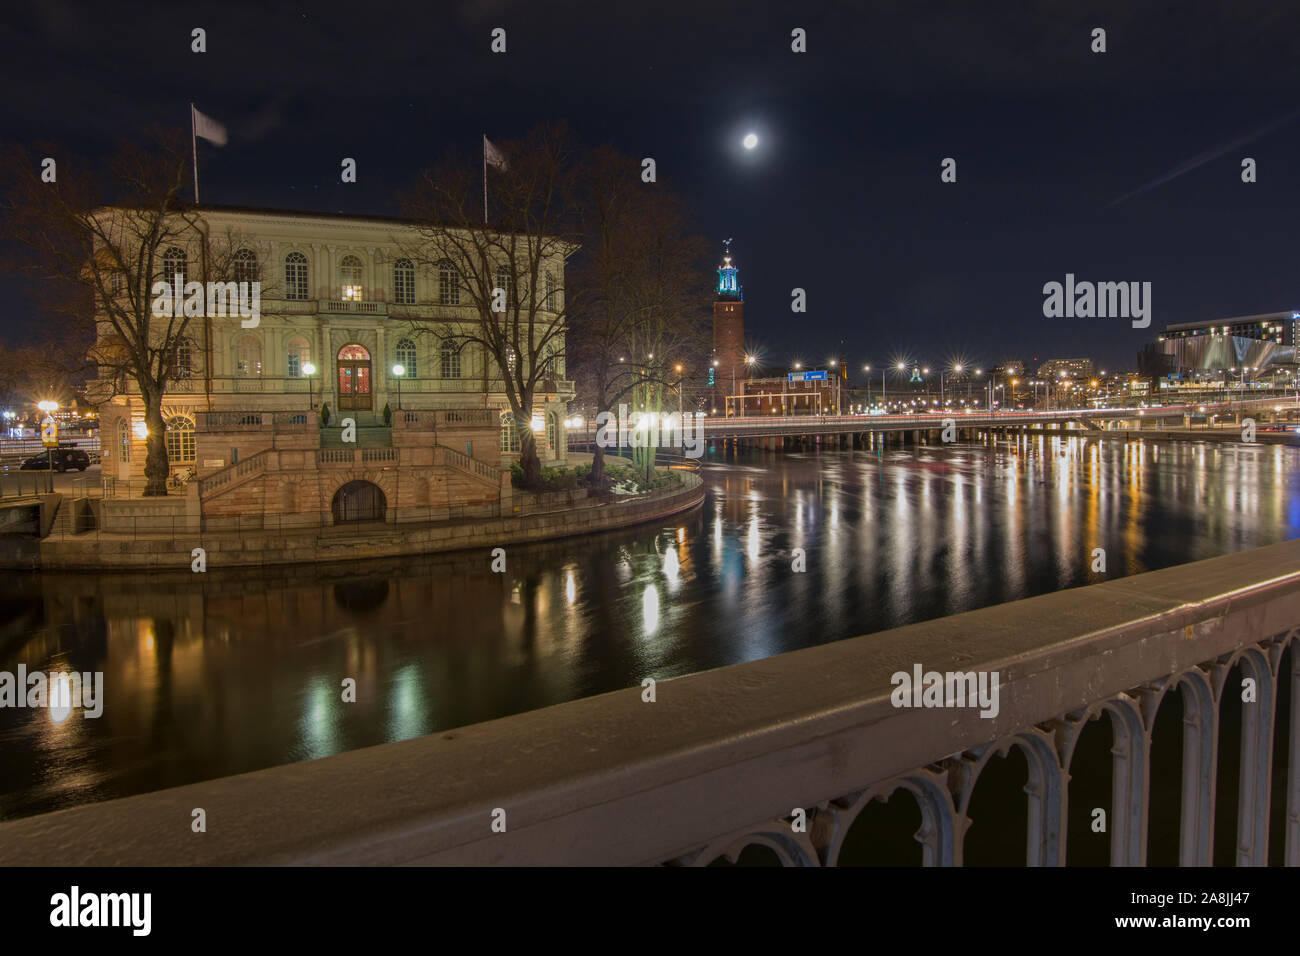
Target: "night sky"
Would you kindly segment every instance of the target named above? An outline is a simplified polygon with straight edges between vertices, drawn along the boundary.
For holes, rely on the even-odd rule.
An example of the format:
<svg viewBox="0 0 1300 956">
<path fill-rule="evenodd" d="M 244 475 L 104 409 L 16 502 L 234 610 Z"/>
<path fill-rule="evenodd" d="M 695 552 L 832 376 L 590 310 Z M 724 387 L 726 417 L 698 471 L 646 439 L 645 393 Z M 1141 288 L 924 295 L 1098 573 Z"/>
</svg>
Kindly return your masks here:
<svg viewBox="0 0 1300 956">
<path fill-rule="evenodd" d="M 821 363 L 840 347 L 855 365 L 911 358 L 926 363 L 1088 355 L 1113 368 L 1133 368 L 1136 350 L 1166 324 L 1300 307 L 1291 224 L 1300 204 L 1299 7 L 1279 4 L 1073 4 L 1062 14 L 1060 1 L 979 4 L 906 1 L 868 4 L 473 2 L 408 4 L 82 4 L 43 0 L 8 10 L 0 67 L 5 100 L 0 136 L 31 144 L 49 139 L 93 160 L 154 122 L 187 127 L 189 101 L 231 130 L 226 148 L 199 143 L 204 202 L 395 215 L 395 193 L 453 146 L 472 154 L 484 132 L 495 141 L 517 139 L 538 123 L 564 119 L 588 146 L 609 142 L 635 157 L 655 157 L 661 182 L 684 194 L 699 229 L 718 247 L 730 236 L 745 292 L 747 336 L 771 362 Z M 1135 331 L 1125 319 L 1044 319 L 1042 285 L 1069 272 L 1084 280 L 1153 282 L 1153 326 Z M 18 282 L 0 274 L 0 335 L 15 340 L 38 321 Z M 792 316 L 789 296 L 796 285 L 808 290 L 808 314 Z M 338 181 L 344 156 L 357 158 L 358 184 Z M 506 28 L 508 53 L 489 52 L 491 29 Z M 193 27 L 207 29 L 207 54 L 189 52 Z M 957 159 L 957 183 L 940 183 L 942 158 Z M 1258 162 L 1258 183 L 1241 183 L 1241 158 Z M 789 51 L 794 27 L 808 31 L 808 53 Z M 1198 158 L 1207 162 L 1111 205 Z M 1107 53 L 1090 52 L 1092 28 L 1106 28 Z M 752 129 L 762 142 L 747 155 L 738 143 Z"/>
</svg>

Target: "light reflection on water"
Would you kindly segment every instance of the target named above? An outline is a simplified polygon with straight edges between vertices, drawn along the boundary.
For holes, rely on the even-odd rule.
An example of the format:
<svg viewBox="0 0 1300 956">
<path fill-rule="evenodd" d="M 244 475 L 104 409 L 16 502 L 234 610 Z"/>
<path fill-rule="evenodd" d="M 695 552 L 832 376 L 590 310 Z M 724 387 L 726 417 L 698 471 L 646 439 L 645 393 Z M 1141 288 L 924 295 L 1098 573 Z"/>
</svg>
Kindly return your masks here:
<svg viewBox="0 0 1300 956">
<path fill-rule="evenodd" d="M 70 668 L 105 671 L 104 716 L 87 721 L 79 710 L 56 724 L 47 711 L 0 710 L 0 817 L 23 815 L 422 735 L 559 702 L 853 636 L 986 605 L 1280 541 L 1300 534 L 1300 450 L 1278 446 L 1125 442 L 1031 437 L 1018 443 L 795 453 L 756 452 L 707 462 L 702 473 L 710 492 L 701 509 L 658 526 L 508 550 L 507 574 L 491 574 L 488 553 L 322 567 L 148 576 L 10 575 L 0 600 L 0 670 Z M 1096 547 L 1106 550 L 1106 576 L 1089 571 Z M 356 681 L 356 703 L 341 702 L 343 679 Z M 807 571 L 794 572 L 795 548 L 804 550 Z"/>
</svg>

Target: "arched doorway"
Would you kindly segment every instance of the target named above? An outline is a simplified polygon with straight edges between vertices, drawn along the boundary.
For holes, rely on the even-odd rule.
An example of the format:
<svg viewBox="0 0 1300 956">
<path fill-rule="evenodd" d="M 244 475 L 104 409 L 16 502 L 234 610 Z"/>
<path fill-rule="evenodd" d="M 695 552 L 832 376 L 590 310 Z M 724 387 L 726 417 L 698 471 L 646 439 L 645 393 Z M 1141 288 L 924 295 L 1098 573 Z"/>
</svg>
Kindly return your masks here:
<svg viewBox="0 0 1300 956">
<path fill-rule="evenodd" d="M 375 484 L 362 480 L 354 480 L 343 485 L 334 495 L 331 506 L 334 524 L 384 520 L 386 509 L 386 498 L 382 490 Z"/>
<path fill-rule="evenodd" d="M 356 344 L 344 345 L 337 355 L 338 383 L 338 405 L 341 410 L 370 410 L 372 406 L 372 387 L 370 354 L 363 346 Z"/>
</svg>

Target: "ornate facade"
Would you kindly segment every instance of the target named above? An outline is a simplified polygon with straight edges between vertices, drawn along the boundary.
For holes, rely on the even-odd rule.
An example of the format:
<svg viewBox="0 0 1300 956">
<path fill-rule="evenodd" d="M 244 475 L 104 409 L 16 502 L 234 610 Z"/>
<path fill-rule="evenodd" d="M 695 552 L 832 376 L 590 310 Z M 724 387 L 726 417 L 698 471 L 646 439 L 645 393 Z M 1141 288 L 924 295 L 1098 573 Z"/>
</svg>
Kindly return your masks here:
<svg viewBox="0 0 1300 956">
<path fill-rule="evenodd" d="M 502 466 L 518 456 L 519 440 L 499 369 L 479 345 L 455 338 L 456 331 L 470 331 L 481 321 L 454 262 L 419 268 L 406 253 L 420 242 L 414 224 L 397 219 L 212 207 L 203 209 L 199 226 L 214 246 L 231 245 L 234 277 L 261 281 L 261 315 L 255 326 L 238 316 L 191 318 L 189 340 L 177 350 L 176 363 L 182 373 L 167 392 L 162 406 L 172 471 L 193 468 L 201 478 L 230 463 L 226 454 L 205 462 L 201 453 L 203 421 L 221 421 L 210 413 L 240 412 L 285 413 L 328 410 L 332 428 L 347 416 L 363 429 L 384 427 L 386 406 L 394 417 L 398 411 L 492 410 L 499 427 L 495 438 L 459 448 L 484 462 Z M 146 426 L 138 386 L 123 375 L 116 382 L 101 368 L 99 395 L 115 393 L 101 408 L 104 474 L 121 480 L 143 478 Z M 543 463 L 565 459 L 563 421 L 573 385 L 566 380 L 562 339 L 545 353 L 548 366 L 535 398 L 531 423 Z M 551 321 L 563 321 L 565 260 L 559 254 L 550 261 L 536 291 Z M 197 280 L 202 247 L 196 230 L 194 243 L 163 250 L 164 272 Z M 502 271 L 499 281 L 508 287 L 517 280 Z M 329 444 L 329 429 L 324 429 L 321 447 Z M 529 294 L 520 282 L 517 295 Z"/>
</svg>

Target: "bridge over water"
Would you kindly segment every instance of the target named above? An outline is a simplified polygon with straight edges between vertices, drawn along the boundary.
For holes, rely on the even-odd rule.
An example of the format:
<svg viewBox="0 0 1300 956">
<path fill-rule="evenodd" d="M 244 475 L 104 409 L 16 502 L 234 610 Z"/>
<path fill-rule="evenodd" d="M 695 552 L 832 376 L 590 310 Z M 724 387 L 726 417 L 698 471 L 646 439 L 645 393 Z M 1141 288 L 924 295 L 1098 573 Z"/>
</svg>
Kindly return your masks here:
<svg viewBox="0 0 1300 956">
<path fill-rule="evenodd" d="M 906 801 L 920 817 L 914 850 L 928 867 L 971 863 L 971 828 L 989 824 L 977 808 L 1000 757 L 1015 752 L 1028 773 L 1007 825 L 1021 833 L 1027 865 L 1062 865 L 1070 858 L 1066 835 L 1106 841 L 1110 865 L 1145 864 L 1150 820 L 1177 820 L 1177 861 L 1204 866 L 1217 857 L 1241 866 L 1300 863 L 1300 539 L 1255 550 L 1027 599 L 660 682 L 651 704 L 638 686 L 419 738 L 0 824 L 0 858 L 12 865 L 47 865 L 53 853 L 63 865 L 250 864 L 704 864 L 757 848 L 789 866 L 835 866 L 878 800 Z M 919 666 L 927 671 L 999 674 L 999 705 L 990 717 L 973 707 L 899 706 L 895 678 Z M 1081 740 L 1100 732 L 1104 766 L 1083 772 Z M 196 839 L 189 825 L 194 807 L 202 807 L 220 829 Z M 1094 819 L 1100 805 L 1109 820 L 1104 835 L 1076 823 Z M 1151 767 L 1158 759 L 1176 785 L 1157 789 Z"/>
</svg>

